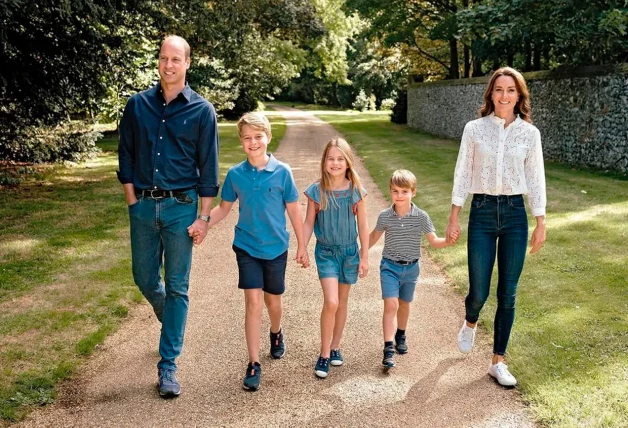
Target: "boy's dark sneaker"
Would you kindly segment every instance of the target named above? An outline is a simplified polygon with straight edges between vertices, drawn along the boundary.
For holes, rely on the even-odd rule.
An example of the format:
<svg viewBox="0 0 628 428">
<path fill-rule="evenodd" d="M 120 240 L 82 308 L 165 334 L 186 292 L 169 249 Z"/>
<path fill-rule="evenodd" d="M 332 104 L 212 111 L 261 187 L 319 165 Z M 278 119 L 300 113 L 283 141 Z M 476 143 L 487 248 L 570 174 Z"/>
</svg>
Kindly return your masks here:
<svg viewBox="0 0 628 428">
<path fill-rule="evenodd" d="M 249 363 L 247 369 L 245 377 L 243 383 L 243 389 L 251 391 L 256 391 L 260 388 L 261 374 L 261 365 L 257 362 Z"/>
<path fill-rule="evenodd" d="M 388 346 L 384 348 L 383 352 L 383 356 L 382 365 L 387 368 L 390 368 L 395 367 L 395 359 L 394 361 L 395 350 L 392 346 Z"/>
<path fill-rule="evenodd" d="M 408 351 L 408 346 L 406 342 L 406 336 L 405 334 L 403 335 L 395 335 L 395 348 L 398 354 L 406 354 Z"/>
<path fill-rule="evenodd" d="M 328 374 L 329 370 L 329 358 L 325 358 L 321 356 L 320 355 L 315 366 L 315 375 L 320 378 L 326 378 Z"/>
<path fill-rule="evenodd" d="M 282 329 L 277 333 L 270 332 L 270 340 L 271 344 L 270 349 L 270 354 L 273 359 L 278 359 L 282 358 L 285 354 L 286 347 L 283 338 L 283 334 Z"/>
<path fill-rule="evenodd" d="M 335 366 L 339 366 L 343 365 L 344 361 L 344 360 L 339 349 L 333 350 L 335 349 L 332 349 L 330 355 L 330 365 Z"/>
<path fill-rule="evenodd" d="M 158 369 L 159 385 L 159 392 L 160 396 L 166 398 L 179 396 L 181 391 L 180 385 L 176 377 L 175 370 L 171 369 L 163 368 L 165 369 Z"/>
</svg>

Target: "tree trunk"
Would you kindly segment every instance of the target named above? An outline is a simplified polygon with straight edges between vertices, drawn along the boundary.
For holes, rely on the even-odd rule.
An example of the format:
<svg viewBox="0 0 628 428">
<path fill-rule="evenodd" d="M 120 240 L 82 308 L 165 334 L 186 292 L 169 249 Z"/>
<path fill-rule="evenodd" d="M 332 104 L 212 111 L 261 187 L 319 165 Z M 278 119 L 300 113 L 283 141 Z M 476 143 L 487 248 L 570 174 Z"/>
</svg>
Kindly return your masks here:
<svg viewBox="0 0 628 428">
<path fill-rule="evenodd" d="M 532 49 L 531 44 L 529 40 L 527 40 L 524 47 L 525 53 L 525 60 L 524 71 L 531 71 L 532 69 Z"/>
<path fill-rule="evenodd" d="M 533 54 L 533 70 L 536 71 L 541 70 L 541 51 L 540 47 L 535 44 Z"/>
<path fill-rule="evenodd" d="M 450 50 L 450 60 L 449 77 L 452 79 L 459 79 L 460 77 L 459 71 L 458 54 L 458 50 L 457 41 L 455 37 L 451 36 L 449 40 Z"/>
<path fill-rule="evenodd" d="M 475 53 L 480 50 L 481 41 L 475 40 L 472 45 L 472 56 L 473 70 L 472 77 L 478 77 L 483 76 L 482 64 L 482 60 L 481 56 Z"/>
<path fill-rule="evenodd" d="M 464 78 L 468 78 L 470 74 L 470 50 L 469 46 L 465 43 L 463 52 L 464 58 Z M 469 0 L 463 0 L 462 3 L 464 9 L 468 9 L 469 7 Z"/>
</svg>

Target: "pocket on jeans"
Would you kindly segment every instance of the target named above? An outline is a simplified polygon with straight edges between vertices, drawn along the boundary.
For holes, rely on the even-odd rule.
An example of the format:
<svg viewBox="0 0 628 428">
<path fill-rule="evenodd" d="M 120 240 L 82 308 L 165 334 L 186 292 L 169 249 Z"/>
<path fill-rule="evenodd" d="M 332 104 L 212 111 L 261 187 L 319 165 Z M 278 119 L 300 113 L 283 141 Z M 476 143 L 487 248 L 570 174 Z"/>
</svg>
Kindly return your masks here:
<svg viewBox="0 0 628 428">
<path fill-rule="evenodd" d="M 471 206 L 472 208 L 477 209 L 481 208 L 484 205 L 485 201 L 483 198 L 474 198 L 472 201 Z"/>
<path fill-rule="evenodd" d="M 525 209 L 525 205 L 522 197 L 521 199 L 518 198 L 514 200 L 512 198 L 510 199 L 509 200 L 509 204 L 512 208 L 519 209 Z"/>
<path fill-rule="evenodd" d="M 174 197 L 174 198 L 177 203 L 183 205 L 190 205 L 195 203 L 196 202 L 195 198 L 192 197 L 186 194 L 180 194 Z"/>
</svg>

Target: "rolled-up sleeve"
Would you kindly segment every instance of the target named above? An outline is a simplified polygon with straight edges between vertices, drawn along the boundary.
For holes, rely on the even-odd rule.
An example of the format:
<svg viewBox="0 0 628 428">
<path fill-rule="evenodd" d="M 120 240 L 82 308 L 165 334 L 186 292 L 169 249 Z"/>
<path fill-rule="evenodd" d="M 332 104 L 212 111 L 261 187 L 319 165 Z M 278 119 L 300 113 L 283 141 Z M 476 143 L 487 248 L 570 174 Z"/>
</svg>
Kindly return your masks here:
<svg viewBox="0 0 628 428">
<path fill-rule="evenodd" d="M 133 183 L 134 179 L 135 157 L 135 139 L 133 129 L 134 99 L 132 96 L 126 104 L 119 128 L 118 160 L 119 166 L 117 173 L 119 181 L 123 184 Z"/>
<path fill-rule="evenodd" d="M 528 200 L 533 216 L 542 216 L 546 214 L 546 189 L 543 154 L 539 129 L 535 129 L 534 142 L 530 148 L 526 156 L 524 170 L 528 192 Z"/>
<path fill-rule="evenodd" d="M 452 193 L 452 204 L 461 207 L 463 206 L 469 194 L 472 184 L 474 149 L 470 122 L 465 127 L 462 138 L 454 174 L 454 181 Z"/>
<path fill-rule="evenodd" d="M 198 187 L 198 192 L 200 197 L 214 197 L 218 195 L 219 186 L 218 173 L 218 165 L 219 143 L 218 131 L 216 114 L 214 108 L 209 104 L 204 113 L 199 130 L 198 149 L 198 157 L 197 161 L 200 175 Z"/>
</svg>

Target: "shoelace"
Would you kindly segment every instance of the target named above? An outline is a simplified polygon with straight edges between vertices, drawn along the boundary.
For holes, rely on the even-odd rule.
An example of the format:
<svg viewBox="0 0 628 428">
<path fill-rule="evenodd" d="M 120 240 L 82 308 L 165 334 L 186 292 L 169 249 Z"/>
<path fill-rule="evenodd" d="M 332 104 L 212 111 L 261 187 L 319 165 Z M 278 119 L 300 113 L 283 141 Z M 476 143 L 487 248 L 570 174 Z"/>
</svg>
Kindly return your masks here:
<svg viewBox="0 0 628 428">
<path fill-rule="evenodd" d="M 463 330 L 462 334 L 463 340 L 467 341 L 472 339 L 473 329 L 467 327 Z"/>
<path fill-rule="evenodd" d="M 510 375 L 506 365 L 502 363 L 503 364 L 497 364 L 496 368 L 500 377 L 509 377 Z"/>
<path fill-rule="evenodd" d="M 320 358 L 318 364 L 320 366 L 324 368 L 328 366 L 328 364 L 329 360 L 324 358 Z"/>
<path fill-rule="evenodd" d="M 169 382 L 173 382 L 174 380 L 174 372 L 170 370 L 164 370 L 162 373 L 162 380 L 168 381 Z"/>
</svg>

